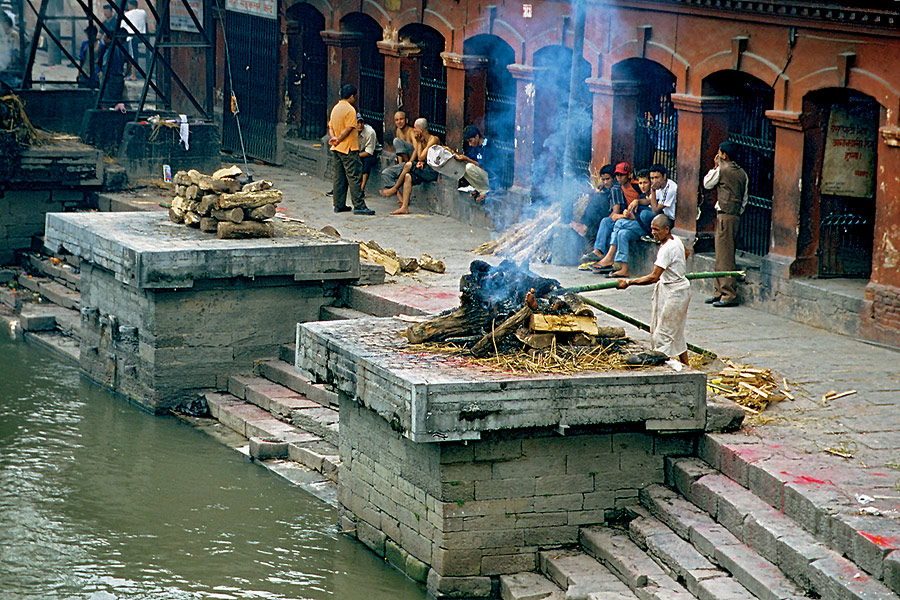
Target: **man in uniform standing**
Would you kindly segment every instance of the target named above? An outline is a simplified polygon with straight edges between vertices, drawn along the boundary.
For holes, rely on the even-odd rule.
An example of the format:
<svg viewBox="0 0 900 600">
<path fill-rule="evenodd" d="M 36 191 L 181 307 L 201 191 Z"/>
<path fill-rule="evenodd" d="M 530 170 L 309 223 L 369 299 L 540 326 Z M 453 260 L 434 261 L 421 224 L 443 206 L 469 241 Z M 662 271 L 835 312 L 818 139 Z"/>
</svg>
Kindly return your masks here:
<svg viewBox="0 0 900 600">
<path fill-rule="evenodd" d="M 736 148 L 734 143 L 726 141 L 720 144 L 715 160 L 715 167 L 704 176 L 703 184 L 706 189 L 716 189 L 717 193 L 716 212 L 715 247 L 716 263 L 715 267 L 717 271 L 732 271 L 736 269 L 735 258 L 735 245 L 740 217 L 748 203 L 748 178 L 746 172 L 733 161 Z M 738 305 L 734 278 L 715 278 L 715 294 L 704 302 L 715 307 L 728 307 Z"/>
<path fill-rule="evenodd" d="M 353 85 L 348 84 L 341 86 L 341 99 L 332 109 L 329 124 L 330 144 L 333 158 L 333 200 L 334 212 L 345 212 L 352 209 L 345 203 L 349 186 L 353 205 L 353 213 L 360 215 L 375 215 L 374 211 L 367 207 L 363 197 L 362 186 L 361 161 L 359 156 L 357 111 L 354 106 L 357 90 Z"/>
</svg>

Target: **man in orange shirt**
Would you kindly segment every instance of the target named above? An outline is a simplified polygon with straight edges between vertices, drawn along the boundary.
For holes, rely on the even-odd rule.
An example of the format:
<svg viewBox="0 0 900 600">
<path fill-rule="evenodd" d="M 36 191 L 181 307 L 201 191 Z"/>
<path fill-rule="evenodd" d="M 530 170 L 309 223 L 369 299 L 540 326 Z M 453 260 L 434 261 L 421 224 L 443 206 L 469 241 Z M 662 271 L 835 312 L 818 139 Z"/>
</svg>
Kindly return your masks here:
<svg viewBox="0 0 900 600">
<path fill-rule="evenodd" d="M 357 111 L 355 107 L 357 89 L 353 85 L 347 84 L 341 87 L 341 99 L 332 109 L 329 124 L 330 144 L 333 155 L 333 197 L 334 213 L 352 210 L 346 203 L 347 191 L 350 186 L 354 214 L 365 215 L 375 215 L 374 211 L 368 208 L 365 203 L 362 188 L 362 169 L 359 154 L 357 122 Z"/>
</svg>

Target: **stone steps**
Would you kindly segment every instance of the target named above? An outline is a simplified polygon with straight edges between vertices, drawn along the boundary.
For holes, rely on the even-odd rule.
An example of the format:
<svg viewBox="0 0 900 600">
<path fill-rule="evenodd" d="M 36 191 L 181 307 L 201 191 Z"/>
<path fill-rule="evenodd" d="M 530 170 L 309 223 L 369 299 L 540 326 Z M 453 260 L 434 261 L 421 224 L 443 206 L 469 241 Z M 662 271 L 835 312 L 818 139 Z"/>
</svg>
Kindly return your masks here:
<svg viewBox="0 0 900 600">
<path fill-rule="evenodd" d="M 338 397 L 336 393 L 328 389 L 322 384 L 317 384 L 297 372 L 290 363 L 283 360 L 268 360 L 258 364 L 257 371 L 259 375 L 290 389 L 323 406 L 336 408 L 338 404 Z M 293 359 L 293 347 L 289 346 L 291 350 L 291 363 Z"/>
<path fill-rule="evenodd" d="M 319 473 L 336 484 L 340 462 L 337 446 L 319 436 L 283 421 L 256 405 L 228 393 L 218 392 L 206 392 L 204 397 L 209 407 L 211 416 L 234 431 L 247 438 L 256 438 L 260 440 L 277 440 L 285 443 L 287 447 L 287 458 Z"/>
<path fill-rule="evenodd" d="M 30 253 L 23 256 L 24 262 L 29 270 L 53 279 L 71 289 L 80 290 L 80 270 L 67 262 L 55 257 L 45 257 L 40 255 Z"/>
<path fill-rule="evenodd" d="M 81 297 L 79 292 L 57 282 L 51 278 L 29 275 L 25 273 L 20 273 L 17 279 L 18 284 L 24 288 L 30 290 L 39 294 L 51 302 L 65 308 L 77 310 L 80 308 Z"/>
<path fill-rule="evenodd" d="M 635 593 L 613 572 L 591 556 L 579 550 L 563 550 L 540 551 L 539 560 L 540 569 L 544 576 L 564 591 L 564 597 L 568 599 L 581 598 L 588 600 L 637 600 Z"/>
<path fill-rule="evenodd" d="M 321 438 L 336 447 L 339 442 L 339 424 L 338 411 L 313 401 L 291 389 L 261 377 L 231 376 L 228 380 L 228 391 L 237 398 L 245 401 L 265 411 L 275 418 L 313 434 Z"/>
<path fill-rule="evenodd" d="M 320 320 L 343 320 L 369 317 L 373 315 L 351 308 L 335 306 L 322 306 L 320 310 Z"/>
<path fill-rule="evenodd" d="M 717 569 L 725 570 L 754 597 L 763 600 L 786 600 L 807 597 L 841 600 L 897 600 L 897 596 L 880 583 L 862 573 L 858 567 L 813 538 L 789 519 L 760 505 L 751 498 L 727 487 L 718 474 L 707 472 L 692 459 L 679 459 L 672 462 L 691 461 L 694 475 L 703 471 L 692 486 L 691 496 L 683 497 L 669 488 L 656 484 L 644 488 L 640 495 L 641 503 L 655 519 L 651 521 L 640 515 L 633 529 L 638 539 L 648 532 L 659 541 L 682 550 L 686 547 L 659 528 L 663 524 Z M 664 563 L 671 559 L 657 542 L 654 547 L 648 538 L 647 547 Z M 684 566 L 703 564 L 694 552 L 680 554 Z M 703 506 L 715 507 L 715 513 L 707 512 L 691 500 Z M 690 479 L 685 475 L 681 475 L 682 488 Z M 711 495 L 710 490 L 717 487 L 717 493 Z M 673 464 L 672 471 L 678 471 L 678 466 Z M 683 472 L 689 465 L 681 465 Z M 690 589 L 690 578 L 685 577 Z"/>
</svg>

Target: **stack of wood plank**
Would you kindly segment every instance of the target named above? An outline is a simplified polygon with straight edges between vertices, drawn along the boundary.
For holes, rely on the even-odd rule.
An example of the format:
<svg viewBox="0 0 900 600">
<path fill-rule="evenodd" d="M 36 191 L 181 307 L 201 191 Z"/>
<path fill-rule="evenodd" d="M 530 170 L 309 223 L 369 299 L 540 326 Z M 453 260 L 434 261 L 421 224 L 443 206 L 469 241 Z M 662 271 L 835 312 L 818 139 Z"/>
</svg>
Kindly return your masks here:
<svg viewBox="0 0 900 600">
<path fill-rule="evenodd" d="M 755 368 L 725 360 L 726 367 L 720 371 L 717 377 L 710 378 L 707 384 L 710 391 L 734 401 L 750 413 L 757 414 L 763 411 L 772 403 L 786 399 L 793 400 L 789 385 L 784 378 L 780 383 L 769 369 Z"/>
<path fill-rule="evenodd" d="M 271 219 L 275 214 L 277 205 L 282 199 L 282 192 L 272 188 L 272 182 L 263 180 L 242 185 L 236 178 L 242 173 L 239 167 L 233 166 L 218 170 L 210 176 L 194 170 L 177 172 L 173 178 L 176 194 L 169 209 L 169 218 L 173 222 L 197 228 L 204 232 L 215 233 L 219 239 L 274 237 L 274 227 Z"/>
<path fill-rule="evenodd" d="M 518 223 L 515 227 L 508 230 L 495 240 L 481 244 L 474 252 L 483 255 L 503 256 L 519 264 L 527 264 L 531 261 L 546 262 L 549 258 L 554 229 L 561 223 L 559 206 L 553 205 L 538 212 L 532 219 Z"/>
<path fill-rule="evenodd" d="M 410 257 L 402 257 L 391 248 L 383 248 L 373 240 L 359 243 L 360 259 L 383 266 L 387 274 L 393 276 L 401 272 L 408 273 L 414 272 L 420 269 L 431 271 L 437 273 L 444 273 L 446 269 L 445 264 L 441 261 L 437 260 L 426 254 L 421 255 L 418 259 Z"/>
</svg>

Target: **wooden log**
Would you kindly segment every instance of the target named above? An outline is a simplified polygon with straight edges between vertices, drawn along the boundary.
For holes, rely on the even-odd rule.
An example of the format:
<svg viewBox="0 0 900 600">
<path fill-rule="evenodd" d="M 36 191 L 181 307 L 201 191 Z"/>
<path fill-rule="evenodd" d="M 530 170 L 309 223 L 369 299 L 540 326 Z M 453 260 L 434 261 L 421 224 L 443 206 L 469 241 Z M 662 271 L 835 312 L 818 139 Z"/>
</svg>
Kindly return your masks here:
<svg viewBox="0 0 900 600">
<path fill-rule="evenodd" d="M 624 338 L 625 336 L 625 332 L 624 328 L 620 327 L 607 326 L 605 327 L 598 327 L 598 331 L 597 336 L 599 337 L 611 339 Z"/>
<path fill-rule="evenodd" d="M 212 217 L 201 217 L 199 225 L 200 230 L 204 232 L 211 233 L 217 233 L 218 224 L 218 220 Z"/>
<path fill-rule="evenodd" d="M 237 207 L 224 210 L 211 210 L 211 216 L 219 221 L 229 221 L 233 223 L 242 223 L 244 220 L 244 209 Z"/>
<path fill-rule="evenodd" d="M 197 185 L 202 190 L 209 190 L 220 193 L 226 193 L 237 192 L 241 187 L 240 183 L 233 179 L 216 179 L 192 169 L 188 173 L 191 182 Z"/>
<path fill-rule="evenodd" d="M 412 324 L 404 332 L 404 336 L 413 344 L 423 343 L 432 340 L 471 334 L 472 331 L 481 326 L 479 316 L 474 314 L 464 306 L 461 306 L 451 313 L 434 318 L 425 322 Z"/>
<path fill-rule="evenodd" d="M 412 272 L 416 271 L 419 267 L 418 261 L 414 258 L 406 258 L 402 257 L 398 259 L 398 260 L 402 272 Z"/>
<path fill-rule="evenodd" d="M 171 207 L 179 211 L 183 214 L 186 210 L 186 204 L 185 199 L 181 196 L 175 196 L 172 201 Z"/>
<path fill-rule="evenodd" d="M 193 211 L 187 211 L 184 216 L 184 224 L 190 227 L 198 228 L 200 223 L 201 218 L 199 214 Z"/>
<path fill-rule="evenodd" d="M 274 237 L 274 226 L 272 222 L 262 222 L 250 221 L 239 223 L 235 223 L 224 221 L 218 223 L 217 234 L 217 238 L 222 239 L 254 238 L 269 237 Z"/>
<path fill-rule="evenodd" d="M 215 203 L 218 198 L 218 194 L 205 194 L 201 199 L 198 205 L 197 212 L 203 216 L 209 216 L 212 209 Z"/>
<path fill-rule="evenodd" d="M 276 204 L 267 204 L 263 206 L 251 209 L 249 211 L 246 215 L 248 219 L 259 221 L 271 218 L 276 214 Z"/>
<path fill-rule="evenodd" d="M 186 187 L 185 195 L 185 199 L 189 201 L 196 201 L 201 195 L 199 186 L 195 184 Z"/>
<path fill-rule="evenodd" d="M 530 317 L 534 316 L 531 308 L 526 305 L 485 336 L 474 345 L 471 349 L 472 354 L 478 357 L 483 357 L 489 355 L 500 343 L 506 336 L 514 332 L 524 323 L 528 321 Z"/>
<path fill-rule="evenodd" d="M 265 180 L 261 180 L 248 183 L 242 186 L 241 191 L 248 192 L 263 191 L 272 188 L 273 184 L 271 181 Z"/>
<path fill-rule="evenodd" d="M 169 221 L 180 224 L 184 222 L 184 211 L 180 209 L 176 209 L 172 207 L 168 208 Z"/>
<path fill-rule="evenodd" d="M 175 185 L 186 186 L 191 184 L 191 180 L 187 172 L 182 170 L 175 173 L 173 178 L 173 182 Z"/>
<path fill-rule="evenodd" d="M 596 336 L 598 333 L 598 328 L 596 322 L 596 318 L 592 316 L 534 314 L 531 318 L 529 326 L 532 331 L 545 332 L 582 332 L 589 335 Z"/>
<path fill-rule="evenodd" d="M 239 176 L 242 174 L 242 170 L 236 165 L 232 165 L 232 166 L 216 170 L 212 175 L 212 179 L 217 179 L 234 178 Z"/>
<path fill-rule="evenodd" d="M 382 252 L 376 250 L 364 243 L 359 244 L 360 259 L 375 263 L 383 266 L 388 274 L 393 276 L 400 272 L 401 268 L 399 261 Z"/>
<path fill-rule="evenodd" d="M 269 190 L 249 192 L 223 193 L 216 202 L 215 208 L 221 210 L 238 207 L 246 209 L 250 209 L 270 204 L 278 204 L 282 199 L 282 192 L 278 190 Z"/>
<path fill-rule="evenodd" d="M 418 260 L 419 267 L 423 269 L 437 273 L 444 273 L 446 269 L 444 264 L 442 261 L 436 260 L 424 253 Z"/>
<path fill-rule="evenodd" d="M 187 187 L 188 186 L 182 185 L 175 185 L 174 187 L 175 195 L 178 196 L 184 197 L 186 193 Z"/>
<path fill-rule="evenodd" d="M 526 327 L 520 327 L 515 334 L 518 339 L 527 346 L 534 349 L 543 349 L 551 346 L 555 337 L 554 333 L 537 333 L 529 331 Z"/>
</svg>

